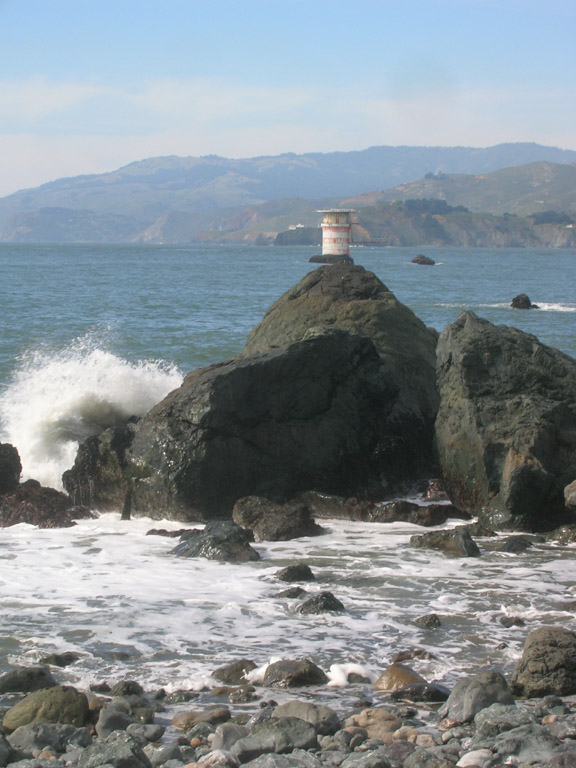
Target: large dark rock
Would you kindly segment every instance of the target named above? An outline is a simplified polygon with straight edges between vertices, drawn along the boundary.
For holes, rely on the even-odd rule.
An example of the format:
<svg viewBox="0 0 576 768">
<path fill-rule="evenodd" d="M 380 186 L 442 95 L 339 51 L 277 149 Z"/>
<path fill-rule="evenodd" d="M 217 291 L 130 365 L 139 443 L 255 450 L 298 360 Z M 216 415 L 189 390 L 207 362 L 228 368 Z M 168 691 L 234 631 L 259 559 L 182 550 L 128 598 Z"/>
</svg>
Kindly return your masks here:
<svg viewBox="0 0 576 768">
<path fill-rule="evenodd" d="M 441 334 L 438 346 L 438 383 L 441 399 L 436 425 L 436 444 L 446 487 L 454 503 L 473 514 L 478 514 L 484 523 L 498 529 L 549 530 L 575 517 L 567 511 L 564 501 L 564 487 L 576 478 L 576 361 L 559 351 L 541 344 L 535 337 L 513 328 L 493 325 L 470 312 L 465 312 Z"/>
<path fill-rule="evenodd" d="M 0 693 L 7 693 L 11 692 L 28 693 L 39 690 L 52 687 L 58 684 L 48 669 L 42 666 L 36 667 L 17 667 L 0 676 Z"/>
<path fill-rule="evenodd" d="M 512 692 L 526 698 L 550 695 L 567 696 L 576 694 L 576 633 L 561 627 L 541 627 L 531 632 L 528 637 L 521 658 L 515 666 L 510 683 Z"/>
<path fill-rule="evenodd" d="M 17 449 L 9 443 L 0 443 L 0 495 L 15 490 L 18 486 L 22 468 L 20 458 Z"/>
<path fill-rule="evenodd" d="M 407 459 L 410 470 L 415 473 L 417 463 L 422 463 L 428 471 L 430 460 L 430 432 L 438 405 L 438 397 L 435 385 L 435 352 L 437 332 L 429 328 L 407 307 L 398 301 L 392 292 L 371 272 L 358 265 L 338 264 L 320 268 L 310 273 L 272 305 L 261 322 L 249 334 L 243 355 L 254 355 L 304 338 L 310 328 L 323 327 L 339 328 L 355 334 L 367 336 L 372 340 L 385 366 L 387 379 L 395 386 L 397 393 L 386 431 L 396 442 L 389 447 L 398 455 L 397 471 Z"/>
<path fill-rule="evenodd" d="M 319 667 L 309 660 L 305 659 L 303 660 L 283 660 L 271 663 L 266 669 L 263 680 L 263 686 L 270 687 L 286 688 L 313 685 L 322 685 L 327 683 L 328 679 L 325 673 Z"/>
<path fill-rule="evenodd" d="M 108 431 L 81 444 L 75 466 L 63 475 L 64 485 L 76 501 L 91 504 L 102 510 L 123 508 L 126 494 L 130 493 L 132 513 L 189 520 L 229 516 L 237 499 L 254 494 L 282 502 L 309 488 L 348 495 L 373 487 L 381 490 L 380 479 L 386 473 L 387 453 L 391 446 L 385 421 L 398 397 L 371 340 L 336 330 L 300 341 L 283 348 L 207 368 L 189 374 L 180 388 L 174 391 L 137 423 L 128 425 L 119 437 L 118 430 Z"/>
<path fill-rule="evenodd" d="M 251 496 L 238 500 L 234 506 L 231 518 L 239 525 L 253 532 L 255 541 L 281 541 L 296 538 L 320 535 L 325 532 L 312 518 L 310 510 L 304 502 L 294 502 L 283 504 L 276 504 L 264 498 Z"/>
<path fill-rule="evenodd" d="M 438 550 L 451 557 L 477 557 L 481 554 L 479 549 L 468 531 L 463 525 L 453 530 L 448 530 L 434 531 L 420 535 L 411 536 L 410 541 L 410 546 L 418 548 L 428 548 Z"/>
<path fill-rule="evenodd" d="M 92 518 L 96 516 L 86 507 L 76 506 L 70 497 L 63 493 L 52 488 L 41 486 L 36 480 L 28 480 L 20 485 L 15 489 L 0 496 L 0 527 L 8 527 L 22 523 L 34 525 L 40 528 L 62 528 L 74 526 L 77 519 Z"/>
</svg>

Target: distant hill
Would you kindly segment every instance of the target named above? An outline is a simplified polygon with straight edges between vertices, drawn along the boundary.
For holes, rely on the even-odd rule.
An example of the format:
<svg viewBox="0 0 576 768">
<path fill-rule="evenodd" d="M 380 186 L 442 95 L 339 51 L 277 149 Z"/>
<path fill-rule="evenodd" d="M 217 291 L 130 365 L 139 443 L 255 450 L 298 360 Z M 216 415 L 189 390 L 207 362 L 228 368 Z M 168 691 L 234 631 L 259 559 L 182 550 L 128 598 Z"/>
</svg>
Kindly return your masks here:
<svg viewBox="0 0 576 768">
<path fill-rule="evenodd" d="M 576 163 L 576 152 L 530 143 L 513 143 L 484 148 L 454 147 L 376 147 L 354 152 L 293 154 L 245 159 L 228 159 L 215 156 L 199 157 L 161 157 L 142 160 L 106 174 L 80 176 L 54 181 L 34 189 L 24 190 L 0 199 L 0 230 L 11 216 L 46 208 L 63 208 L 124 216 L 142 230 L 172 211 L 203 212 L 257 205 L 274 200 L 300 198 L 304 200 L 350 197 L 375 189 L 383 190 L 423 178 L 427 174 L 486 174 L 504 168 L 542 161 L 558 164 Z"/>
<path fill-rule="evenodd" d="M 427 199 L 441 199 L 452 205 L 462 205 L 473 211 L 497 214 L 512 213 L 523 216 L 542 211 L 554 210 L 576 215 L 576 163 L 562 165 L 548 162 L 537 162 L 518 167 L 507 168 L 486 174 L 468 175 L 459 174 L 431 173 L 422 179 L 387 190 L 373 192 L 343 200 L 342 204 L 351 207 L 370 205 L 392 201 L 422 198 Z"/>
</svg>

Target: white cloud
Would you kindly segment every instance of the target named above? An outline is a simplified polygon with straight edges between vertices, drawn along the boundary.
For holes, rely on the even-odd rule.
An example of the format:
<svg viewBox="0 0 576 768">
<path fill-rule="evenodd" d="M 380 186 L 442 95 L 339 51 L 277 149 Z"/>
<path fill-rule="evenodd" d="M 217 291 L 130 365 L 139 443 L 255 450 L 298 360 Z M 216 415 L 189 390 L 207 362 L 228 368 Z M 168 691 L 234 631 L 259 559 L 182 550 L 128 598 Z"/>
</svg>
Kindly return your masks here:
<svg viewBox="0 0 576 768">
<path fill-rule="evenodd" d="M 105 95 L 111 92 L 111 89 L 87 84 L 69 82 L 61 83 L 49 82 L 46 78 L 38 76 L 21 81 L 7 80 L 0 80 L 0 102 L 2 106 L 0 124 L 15 120 L 36 120 L 80 104 L 86 100 Z"/>
</svg>

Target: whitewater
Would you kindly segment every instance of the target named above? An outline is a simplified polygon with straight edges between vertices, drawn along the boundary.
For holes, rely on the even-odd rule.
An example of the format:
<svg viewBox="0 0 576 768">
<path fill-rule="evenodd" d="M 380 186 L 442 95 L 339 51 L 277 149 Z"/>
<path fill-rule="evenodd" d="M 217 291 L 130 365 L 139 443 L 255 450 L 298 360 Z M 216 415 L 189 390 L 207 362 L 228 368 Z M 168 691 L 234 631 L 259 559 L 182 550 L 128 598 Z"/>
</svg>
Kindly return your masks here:
<svg viewBox="0 0 576 768">
<path fill-rule="evenodd" d="M 530 630 L 546 622 L 575 629 L 576 577 L 573 549 L 539 541 L 521 556 L 494 551 L 494 541 L 479 540 L 482 558 L 452 561 L 438 553 L 409 547 L 410 536 L 423 530 L 403 523 L 390 525 L 328 521 L 325 536 L 288 542 L 257 544 L 260 562 L 236 566 L 178 559 L 169 553 L 177 540 L 146 534 L 152 528 L 179 529 L 180 524 L 145 520 L 121 521 L 117 512 L 62 530 L 38 530 L 24 524 L 3 530 L 0 542 L 0 669 L 10 664 L 35 663 L 51 652 L 76 651 L 80 660 L 58 674 L 60 680 L 84 687 L 94 680 L 136 678 L 151 687 L 203 689 L 215 668 L 235 658 L 251 658 L 260 666 L 275 657 L 309 657 L 333 675 L 329 696 L 360 695 L 340 689 L 343 665 L 359 664 L 369 677 L 377 676 L 395 652 L 418 646 L 431 656 L 413 663 L 422 676 L 451 685 L 463 673 L 491 663 L 509 672 Z M 80 440 L 106 427 L 143 414 L 179 384 L 187 371 L 238 355 L 248 334 L 274 300 L 314 267 L 307 262 L 314 250 L 228 246 L 165 247 L 161 246 L 1 246 L 0 251 L 0 295 L 3 309 L 0 345 L 0 441 L 16 444 L 23 462 L 23 475 L 60 488 L 62 472 L 72 464 Z M 355 261 L 374 271 L 393 292 L 428 324 L 440 330 L 466 308 L 496 323 L 515 325 L 573 356 L 576 352 L 573 287 L 576 283 L 576 251 L 508 251 L 429 249 L 439 268 L 411 266 L 411 249 L 362 248 L 353 250 Z M 297 613 L 298 601 L 277 596 L 285 585 L 275 579 L 276 570 L 296 560 L 306 560 L 318 577 L 308 591 L 332 591 L 347 608 L 343 615 L 303 616 Z M 522 312 L 510 309 L 509 300 L 523 291 L 542 309 Z M 432 611 L 441 618 L 441 630 L 422 630 L 413 620 Z M 500 621 L 506 617 L 518 620 L 509 628 Z"/>
</svg>

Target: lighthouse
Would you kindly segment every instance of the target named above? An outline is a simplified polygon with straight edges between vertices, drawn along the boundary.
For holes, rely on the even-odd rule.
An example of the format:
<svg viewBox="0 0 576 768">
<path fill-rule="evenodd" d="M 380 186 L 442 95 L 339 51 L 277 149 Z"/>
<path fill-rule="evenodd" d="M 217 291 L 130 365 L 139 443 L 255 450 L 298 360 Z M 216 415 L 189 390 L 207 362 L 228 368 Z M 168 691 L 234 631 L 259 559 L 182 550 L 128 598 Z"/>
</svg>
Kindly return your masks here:
<svg viewBox="0 0 576 768">
<path fill-rule="evenodd" d="M 321 226 L 322 230 L 322 254 L 311 259 L 317 262 L 325 263 L 352 262 L 350 255 L 351 227 L 351 214 L 356 212 L 352 209 L 324 209 L 316 212 L 323 214 Z"/>
</svg>

